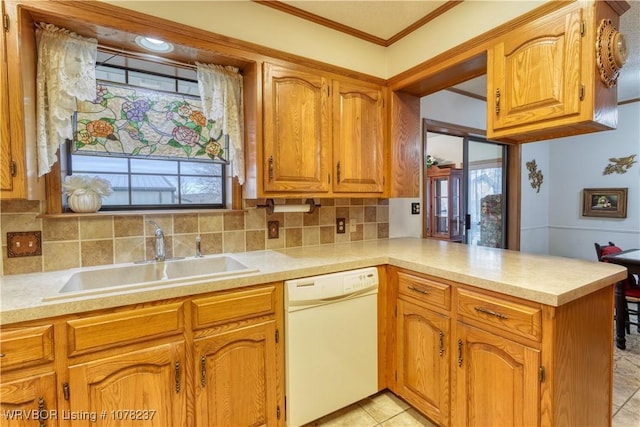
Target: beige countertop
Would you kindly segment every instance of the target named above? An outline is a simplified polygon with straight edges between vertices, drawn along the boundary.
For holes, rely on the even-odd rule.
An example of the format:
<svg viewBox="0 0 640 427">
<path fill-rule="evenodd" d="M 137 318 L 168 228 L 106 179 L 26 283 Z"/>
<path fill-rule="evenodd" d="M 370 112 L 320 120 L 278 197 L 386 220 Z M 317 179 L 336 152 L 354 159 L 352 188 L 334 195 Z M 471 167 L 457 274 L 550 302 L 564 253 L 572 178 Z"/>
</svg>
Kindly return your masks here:
<svg viewBox="0 0 640 427">
<path fill-rule="evenodd" d="M 0 277 L 0 324 L 9 324 L 23 321 L 196 294 L 365 267 L 388 264 L 552 306 L 559 306 L 625 278 L 627 274 L 624 267 L 606 263 L 525 253 L 514 251 L 469 246 L 461 244 L 413 238 L 391 239 L 230 254 L 233 258 L 258 271 L 226 278 L 198 278 L 178 283 L 125 290 L 110 289 L 104 293 L 72 296 L 43 302 L 44 297 L 54 297 L 73 273 L 83 270 L 98 270 L 115 265 Z"/>
</svg>

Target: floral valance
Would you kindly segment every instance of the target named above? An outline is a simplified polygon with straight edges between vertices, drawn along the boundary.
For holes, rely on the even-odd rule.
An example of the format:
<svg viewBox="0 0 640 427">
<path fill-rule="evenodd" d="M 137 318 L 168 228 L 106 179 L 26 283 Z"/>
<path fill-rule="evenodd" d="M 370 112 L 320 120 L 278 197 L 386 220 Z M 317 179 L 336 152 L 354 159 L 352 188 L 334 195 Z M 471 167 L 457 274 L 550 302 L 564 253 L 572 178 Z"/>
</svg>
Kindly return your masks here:
<svg viewBox="0 0 640 427">
<path fill-rule="evenodd" d="M 56 153 L 61 143 L 73 137 L 72 117 L 76 107 L 76 100 L 91 100 L 95 98 L 96 89 L 95 68 L 97 52 L 97 40 L 85 38 L 67 30 L 59 28 L 51 24 L 40 23 L 36 26 L 37 64 L 36 107 L 37 111 L 36 136 L 38 160 L 38 175 L 41 176 L 49 172 L 57 160 Z"/>
<path fill-rule="evenodd" d="M 75 120 L 76 128 L 73 146 L 74 152 L 78 154 L 87 154 L 165 158 L 182 158 L 194 160 L 216 160 L 225 161 L 225 138 L 221 131 L 216 129 L 212 120 L 208 120 L 203 113 L 201 100 L 196 97 L 104 82 L 99 81 L 96 98 L 89 102 L 79 102 Z"/>
<path fill-rule="evenodd" d="M 243 78 L 236 67 L 215 65 L 197 63 L 197 71 L 198 83 L 204 115 L 215 123 L 214 128 L 220 131 L 229 138 L 229 159 L 232 165 L 232 174 L 236 177 L 241 185 L 244 181 L 244 142 L 243 137 L 244 133 L 243 98 Z"/>
</svg>

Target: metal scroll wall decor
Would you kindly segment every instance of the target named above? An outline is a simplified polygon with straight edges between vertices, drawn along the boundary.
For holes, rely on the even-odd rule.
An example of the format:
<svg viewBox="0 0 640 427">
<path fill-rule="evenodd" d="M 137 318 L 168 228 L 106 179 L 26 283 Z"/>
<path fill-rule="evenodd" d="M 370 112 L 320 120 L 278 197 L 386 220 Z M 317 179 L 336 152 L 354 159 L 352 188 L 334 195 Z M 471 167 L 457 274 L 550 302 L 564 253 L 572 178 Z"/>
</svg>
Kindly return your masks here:
<svg viewBox="0 0 640 427">
<path fill-rule="evenodd" d="M 536 190 L 536 193 L 539 193 L 543 180 L 543 176 L 542 172 L 538 168 L 535 159 L 525 163 L 529 173 L 528 177 L 532 187 Z"/>
<path fill-rule="evenodd" d="M 606 166 L 603 172 L 603 175 L 613 174 L 614 173 L 623 174 L 627 172 L 627 170 L 631 168 L 634 163 L 638 162 L 635 160 L 636 154 L 633 154 L 628 156 L 619 158 L 609 158 L 610 163 Z"/>
</svg>

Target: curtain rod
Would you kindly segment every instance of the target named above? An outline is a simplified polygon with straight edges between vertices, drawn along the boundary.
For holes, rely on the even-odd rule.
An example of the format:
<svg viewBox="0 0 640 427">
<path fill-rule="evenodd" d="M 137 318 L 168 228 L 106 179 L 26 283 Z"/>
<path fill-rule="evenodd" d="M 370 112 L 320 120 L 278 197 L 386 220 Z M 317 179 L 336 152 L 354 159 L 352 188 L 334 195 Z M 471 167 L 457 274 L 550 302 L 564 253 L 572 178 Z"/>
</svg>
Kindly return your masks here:
<svg viewBox="0 0 640 427">
<path fill-rule="evenodd" d="M 193 70 L 197 70 L 197 65 L 184 62 L 178 61 L 149 54 L 129 51 L 99 44 L 98 45 L 98 50 L 117 56 L 121 56 L 134 59 L 140 59 L 165 65 L 168 65 L 180 68 Z M 103 64 L 109 61 L 107 59 Z"/>
</svg>

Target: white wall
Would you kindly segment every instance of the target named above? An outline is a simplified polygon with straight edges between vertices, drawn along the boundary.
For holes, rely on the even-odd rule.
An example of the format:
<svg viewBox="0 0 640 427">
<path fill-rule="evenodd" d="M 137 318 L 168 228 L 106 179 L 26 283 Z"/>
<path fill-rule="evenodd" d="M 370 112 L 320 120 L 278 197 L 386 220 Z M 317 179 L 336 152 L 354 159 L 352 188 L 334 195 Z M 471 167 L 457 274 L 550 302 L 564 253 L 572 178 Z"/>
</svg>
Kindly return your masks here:
<svg viewBox="0 0 640 427">
<path fill-rule="evenodd" d="M 550 183 L 549 194 L 549 254 L 563 256 L 595 260 L 594 242 L 604 243 L 612 241 L 622 248 L 640 248 L 640 101 L 618 106 L 619 122 L 616 130 L 558 139 L 549 144 Z M 628 187 L 627 219 L 582 217 L 582 188 L 617 188 Z M 603 175 L 603 171 L 612 157 L 624 157 L 635 153 L 637 162 L 624 174 Z"/>
<path fill-rule="evenodd" d="M 547 254 L 548 250 L 549 200 L 550 189 L 558 183 L 553 184 L 549 160 L 550 142 L 544 141 L 534 143 L 524 144 L 522 148 L 521 181 L 521 226 L 520 251 Z M 525 163 L 536 160 L 537 169 L 543 174 L 543 182 L 538 193 L 531 185 L 528 176 L 529 172 Z"/>
<path fill-rule="evenodd" d="M 441 91 L 431 95 L 421 98 L 421 118 L 424 118 L 482 129 L 486 129 L 486 111 L 485 102 L 447 91 Z M 389 200 L 389 212 L 390 220 L 389 233 L 390 237 L 421 237 L 422 231 L 421 215 L 411 215 L 411 202 L 421 202 L 421 211 L 425 210 L 420 196 L 416 198 L 395 198 Z M 422 178 L 422 171 L 420 172 Z"/>
</svg>

